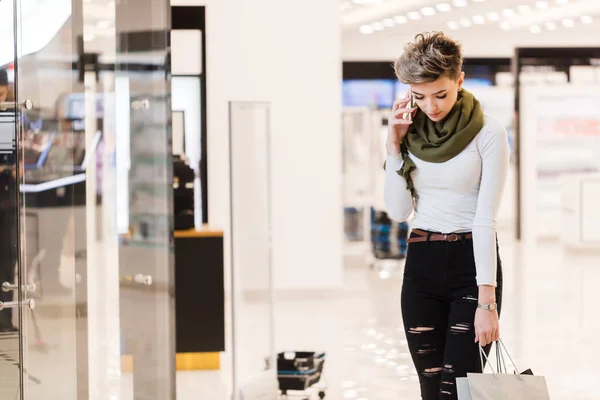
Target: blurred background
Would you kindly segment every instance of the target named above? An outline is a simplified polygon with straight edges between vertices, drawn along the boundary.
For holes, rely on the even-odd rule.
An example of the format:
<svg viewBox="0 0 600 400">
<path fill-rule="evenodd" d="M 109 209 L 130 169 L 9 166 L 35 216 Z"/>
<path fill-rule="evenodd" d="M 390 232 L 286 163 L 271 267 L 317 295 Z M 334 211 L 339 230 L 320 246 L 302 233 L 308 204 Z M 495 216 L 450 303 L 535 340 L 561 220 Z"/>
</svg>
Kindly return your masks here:
<svg viewBox="0 0 600 400">
<path fill-rule="evenodd" d="M 400 312 L 400 292 L 411 222 L 391 222 L 382 203 L 387 116 L 394 101 L 409 88 L 396 80 L 392 65 L 406 42 L 422 31 L 441 30 L 463 43 L 465 87 L 478 97 L 487 113 L 506 126 L 511 152 L 510 169 L 498 220 L 498 233 L 505 276 L 501 334 L 518 367 L 545 376 L 552 399 L 597 399 L 595 379 L 600 373 L 594 341 L 600 333 L 595 307 L 600 260 L 600 45 L 597 38 L 600 2 L 591 0 L 363 0 L 286 2 L 274 0 L 0 0 L 0 244 L 0 398 L 23 399 L 277 399 L 286 394 L 315 398 L 377 400 L 418 398 L 418 380 L 406 345 Z"/>
</svg>

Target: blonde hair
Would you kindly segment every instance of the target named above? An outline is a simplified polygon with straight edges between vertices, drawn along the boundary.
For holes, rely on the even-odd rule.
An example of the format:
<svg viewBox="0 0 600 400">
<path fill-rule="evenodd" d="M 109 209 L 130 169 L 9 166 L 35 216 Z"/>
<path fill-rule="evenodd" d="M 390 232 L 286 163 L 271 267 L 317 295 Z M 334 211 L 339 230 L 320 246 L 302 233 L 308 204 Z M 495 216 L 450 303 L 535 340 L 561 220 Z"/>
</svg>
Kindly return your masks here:
<svg viewBox="0 0 600 400">
<path fill-rule="evenodd" d="M 458 79 L 461 72 L 463 64 L 462 47 L 460 43 L 447 36 L 442 32 L 438 32 L 434 31 L 417 34 L 413 42 L 409 42 L 405 45 L 403 54 L 395 61 L 394 67 L 396 75 L 400 81 L 406 84 L 416 84 L 433 82 L 444 75 L 454 80 Z"/>
</svg>

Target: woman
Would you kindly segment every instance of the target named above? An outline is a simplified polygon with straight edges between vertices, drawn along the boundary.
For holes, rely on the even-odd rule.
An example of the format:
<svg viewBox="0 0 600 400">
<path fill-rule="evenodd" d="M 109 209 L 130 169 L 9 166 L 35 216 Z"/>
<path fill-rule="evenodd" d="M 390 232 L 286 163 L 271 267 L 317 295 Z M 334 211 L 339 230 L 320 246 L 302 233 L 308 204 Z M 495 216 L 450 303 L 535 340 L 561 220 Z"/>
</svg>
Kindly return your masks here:
<svg viewBox="0 0 600 400">
<path fill-rule="evenodd" d="M 389 216 L 398 221 L 405 221 L 414 213 L 401 295 L 403 320 L 409 349 L 419 377 L 422 399 L 457 399 L 455 379 L 480 370 L 479 345 L 489 352 L 491 343 L 499 339 L 499 316 L 501 301 L 501 264 L 497 254 L 496 219 L 508 169 L 509 151 L 507 134 L 503 126 L 484 114 L 477 99 L 462 87 L 464 81 L 462 50 L 460 44 L 439 32 L 418 34 L 413 42 L 408 43 L 395 64 L 395 71 L 399 81 L 410 85 L 410 93 L 394 104 L 386 146 L 387 154 L 384 199 Z"/>
</svg>

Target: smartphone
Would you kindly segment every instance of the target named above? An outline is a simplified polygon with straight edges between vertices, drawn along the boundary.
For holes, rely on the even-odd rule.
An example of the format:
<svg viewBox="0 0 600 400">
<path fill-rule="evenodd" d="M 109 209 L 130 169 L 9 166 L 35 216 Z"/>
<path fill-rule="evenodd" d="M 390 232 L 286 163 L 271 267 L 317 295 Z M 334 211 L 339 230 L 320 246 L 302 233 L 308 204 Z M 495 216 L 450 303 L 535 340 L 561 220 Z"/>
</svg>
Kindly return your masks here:
<svg viewBox="0 0 600 400">
<path fill-rule="evenodd" d="M 411 93 L 409 102 L 407 106 L 407 108 L 413 108 L 414 106 L 414 99 L 412 93 Z M 407 113 L 404 115 L 404 119 L 411 120 L 412 120 L 412 113 Z"/>
</svg>

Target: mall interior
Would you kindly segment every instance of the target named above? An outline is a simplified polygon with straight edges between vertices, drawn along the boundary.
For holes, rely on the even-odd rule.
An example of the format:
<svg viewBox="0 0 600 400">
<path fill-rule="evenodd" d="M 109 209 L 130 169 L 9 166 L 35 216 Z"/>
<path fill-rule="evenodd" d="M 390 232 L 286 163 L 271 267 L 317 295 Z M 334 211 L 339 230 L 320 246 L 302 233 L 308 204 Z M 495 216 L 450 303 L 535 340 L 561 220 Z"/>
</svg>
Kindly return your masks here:
<svg viewBox="0 0 600 400">
<path fill-rule="evenodd" d="M 600 277 L 600 171 L 600 2 L 596 0 L 69 0 L 0 0 L 0 285 L 0 399 L 123 400 L 273 400 L 287 398 L 377 400 L 420 399 L 418 376 L 411 360 L 402 321 L 400 295 L 411 222 L 390 221 L 383 200 L 385 145 L 388 118 L 394 101 L 409 89 L 395 77 L 393 63 L 407 42 L 422 31 L 442 31 L 463 43 L 465 87 L 479 99 L 485 112 L 505 126 L 510 146 L 510 168 L 497 221 L 499 253 L 505 271 L 501 337 L 516 365 L 544 378 L 552 400 L 597 400 L 600 351 L 593 343 L 600 330 L 595 294 Z"/>
</svg>

